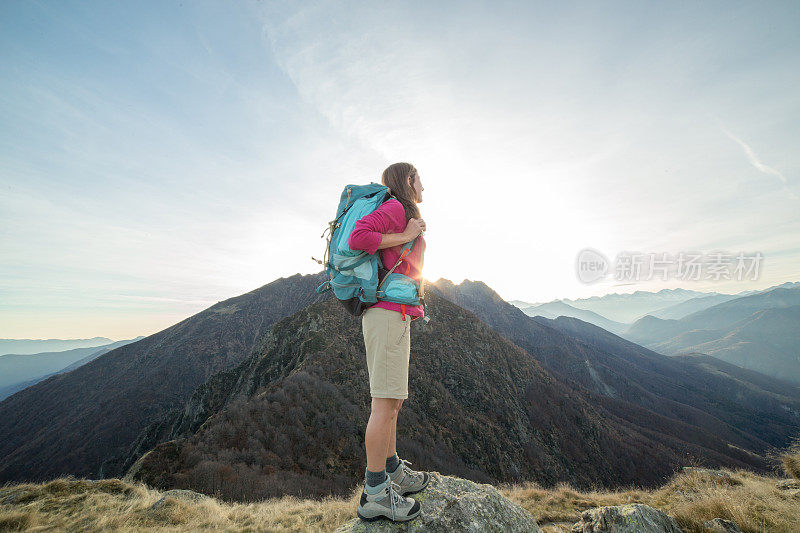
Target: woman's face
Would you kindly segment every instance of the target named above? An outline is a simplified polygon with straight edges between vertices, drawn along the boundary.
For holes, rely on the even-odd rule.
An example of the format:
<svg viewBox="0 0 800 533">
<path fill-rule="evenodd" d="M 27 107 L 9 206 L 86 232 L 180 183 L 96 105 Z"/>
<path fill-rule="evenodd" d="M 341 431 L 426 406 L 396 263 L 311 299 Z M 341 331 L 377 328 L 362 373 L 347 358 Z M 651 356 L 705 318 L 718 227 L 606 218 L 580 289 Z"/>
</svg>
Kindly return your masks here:
<svg viewBox="0 0 800 533">
<path fill-rule="evenodd" d="M 409 177 L 409 183 L 414 193 L 416 203 L 422 202 L 422 191 L 424 191 L 424 187 L 422 186 L 421 179 L 417 173 L 413 177 Z"/>
</svg>

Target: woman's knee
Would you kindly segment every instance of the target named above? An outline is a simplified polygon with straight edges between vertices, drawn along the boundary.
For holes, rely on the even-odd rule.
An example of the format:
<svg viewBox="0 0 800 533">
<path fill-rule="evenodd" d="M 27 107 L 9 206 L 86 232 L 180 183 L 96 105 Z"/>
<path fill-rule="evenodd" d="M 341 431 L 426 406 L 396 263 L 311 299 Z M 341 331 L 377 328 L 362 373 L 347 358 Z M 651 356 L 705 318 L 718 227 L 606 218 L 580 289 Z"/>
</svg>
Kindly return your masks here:
<svg viewBox="0 0 800 533">
<path fill-rule="evenodd" d="M 372 398 L 372 414 L 379 417 L 386 418 L 392 418 L 396 416 L 404 399 L 386 398 Z"/>
</svg>

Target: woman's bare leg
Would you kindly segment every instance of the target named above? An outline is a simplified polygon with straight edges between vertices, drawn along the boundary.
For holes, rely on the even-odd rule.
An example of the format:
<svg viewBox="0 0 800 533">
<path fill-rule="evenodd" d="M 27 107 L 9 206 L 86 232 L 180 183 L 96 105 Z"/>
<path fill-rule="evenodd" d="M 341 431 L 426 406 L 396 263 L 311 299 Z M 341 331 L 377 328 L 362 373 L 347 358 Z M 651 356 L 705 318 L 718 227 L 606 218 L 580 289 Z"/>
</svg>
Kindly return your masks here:
<svg viewBox="0 0 800 533">
<path fill-rule="evenodd" d="M 396 452 L 396 434 L 397 420 L 398 416 L 396 415 L 394 418 L 394 422 L 392 425 L 391 432 L 389 440 L 389 445 L 387 455 L 386 457 L 389 458 L 394 456 Z M 399 415 L 399 411 L 403 403 L 404 399 L 400 398 L 402 399 L 398 399 L 397 412 Z"/>
<path fill-rule="evenodd" d="M 388 398 L 372 398 L 371 412 L 365 434 L 365 445 L 367 457 L 367 469 L 373 472 L 378 472 L 385 469 L 387 451 L 390 445 L 390 438 L 396 422 L 397 414 L 402 399 Z"/>
</svg>

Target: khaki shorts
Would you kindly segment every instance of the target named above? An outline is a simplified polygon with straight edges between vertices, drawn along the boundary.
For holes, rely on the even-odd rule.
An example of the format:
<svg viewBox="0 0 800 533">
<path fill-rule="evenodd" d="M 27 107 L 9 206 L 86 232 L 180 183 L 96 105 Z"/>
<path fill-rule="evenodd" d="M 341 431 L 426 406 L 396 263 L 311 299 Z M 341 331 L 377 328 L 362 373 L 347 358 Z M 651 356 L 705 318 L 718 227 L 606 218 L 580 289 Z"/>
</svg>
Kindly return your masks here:
<svg viewBox="0 0 800 533">
<path fill-rule="evenodd" d="M 411 317 L 407 315 L 405 322 L 399 312 L 378 307 L 370 307 L 362 314 L 362 326 L 366 350 L 366 358 L 369 375 L 371 396 L 381 398 L 408 398 L 408 380 L 410 353 L 410 329 Z"/>
</svg>

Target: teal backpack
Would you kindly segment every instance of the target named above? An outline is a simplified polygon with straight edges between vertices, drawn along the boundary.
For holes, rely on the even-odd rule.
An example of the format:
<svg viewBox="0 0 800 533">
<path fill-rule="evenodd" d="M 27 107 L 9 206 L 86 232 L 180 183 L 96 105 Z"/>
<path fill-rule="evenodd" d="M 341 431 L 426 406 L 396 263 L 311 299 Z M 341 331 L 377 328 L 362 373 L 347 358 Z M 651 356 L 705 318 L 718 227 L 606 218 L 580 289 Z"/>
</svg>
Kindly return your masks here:
<svg viewBox="0 0 800 533">
<path fill-rule="evenodd" d="M 385 201 L 393 197 L 388 187 L 374 182 L 366 185 L 347 185 L 342 192 L 335 219 L 329 222 L 321 237 L 328 233 L 324 260 L 313 259 L 325 267 L 329 279 L 316 288 L 316 292 L 321 293 L 332 289 L 336 297 L 352 315 L 358 316 L 380 300 L 414 306 L 422 304 L 425 311 L 425 323 L 429 320 L 424 300 L 424 290 L 417 281 L 394 270 L 414 246 L 416 239 L 403 245 L 400 257 L 394 266 L 387 271 L 380 258 L 380 253 L 370 254 L 365 251 L 350 249 L 348 241 L 357 221 L 364 216 L 373 212 Z"/>
</svg>

